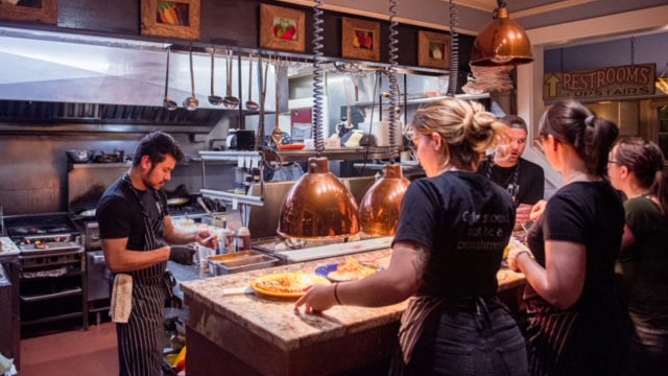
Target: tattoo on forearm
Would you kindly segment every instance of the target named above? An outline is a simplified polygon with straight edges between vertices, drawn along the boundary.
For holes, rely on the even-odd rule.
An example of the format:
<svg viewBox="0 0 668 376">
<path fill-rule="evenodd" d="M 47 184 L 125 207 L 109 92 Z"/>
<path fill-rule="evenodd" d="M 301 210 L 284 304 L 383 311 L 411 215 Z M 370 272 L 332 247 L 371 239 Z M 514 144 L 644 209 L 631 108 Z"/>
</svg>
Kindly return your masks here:
<svg viewBox="0 0 668 376">
<path fill-rule="evenodd" d="M 417 254 L 415 258 L 412 263 L 415 271 L 416 277 L 418 281 L 422 280 L 423 275 L 425 272 L 426 268 L 429 258 L 429 254 L 428 250 L 424 247 L 416 244 L 415 247 Z"/>
</svg>

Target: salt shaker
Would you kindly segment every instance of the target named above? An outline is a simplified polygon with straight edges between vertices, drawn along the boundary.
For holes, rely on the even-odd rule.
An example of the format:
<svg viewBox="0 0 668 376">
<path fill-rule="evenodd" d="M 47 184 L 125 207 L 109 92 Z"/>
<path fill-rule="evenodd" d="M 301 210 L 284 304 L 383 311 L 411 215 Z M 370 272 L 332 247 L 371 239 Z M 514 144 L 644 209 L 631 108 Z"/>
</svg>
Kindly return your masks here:
<svg viewBox="0 0 668 376">
<path fill-rule="evenodd" d="M 250 243 L 251 235 L 249 229 L 245 227 L 241 227 L 237 230 L 236 237 L 236 245 L 237 251 L 250 250 Z"/>
</svg>

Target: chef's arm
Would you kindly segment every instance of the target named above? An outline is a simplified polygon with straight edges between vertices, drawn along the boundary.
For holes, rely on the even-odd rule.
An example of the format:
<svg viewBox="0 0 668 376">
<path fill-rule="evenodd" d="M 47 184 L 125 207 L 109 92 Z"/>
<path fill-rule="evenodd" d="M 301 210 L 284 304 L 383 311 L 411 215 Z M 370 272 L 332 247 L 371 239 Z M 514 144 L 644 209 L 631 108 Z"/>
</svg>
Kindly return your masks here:
<svg viewBox="0 0 668 376">
<path fill-rule="evenodd" d="M 110 270 L 115 273 L 128 272 L 146 268 L 165 261 L 169 260 L 170 252 L 170 247 L 163 247 L 158 249 L 147 251 L 135 251 L 127 249 L 128 238 L 119 238 L 115 239 L 101 239 L 106 263 Z"/>
<path fill-rule="evenodd" d="M 516 257 L 516 262 L 520 270 L 525 274 L 527 281 L 536 292 L 549 303 L 561 309 L 569 308 L 578 301 L 584 288 L 586 265 L 586 249 L 585 245 L 571 242 L 547 240 L 545 244 L 545 268 L 532 259 L 527 251 L 520 251 Z"/>
<path fill-rule="evenodd" d="M 188 231 L 188 232 L 177 229 L 173 224 L 171 216 L 166 216 L 164 220 L 165 224 L 165 238 L 169 244 L 176 245 L 183 244 L 187 244 L 195 242 L 199 239 L 198 236 L 199 231 Z"/>
<path fill-rule="evenodd" d="M 427 248 L 418 243 L 405 241 L 399 241 L 394 244 L 392 256 L 388 269 L 370 277 L 351 283 L 340 283 L 337 287 L 337 295 L 342 304 L 371 307 L 383 306 L 398 303 L 414 295 L 417 291 L 431 253 Z"/>
</svg>

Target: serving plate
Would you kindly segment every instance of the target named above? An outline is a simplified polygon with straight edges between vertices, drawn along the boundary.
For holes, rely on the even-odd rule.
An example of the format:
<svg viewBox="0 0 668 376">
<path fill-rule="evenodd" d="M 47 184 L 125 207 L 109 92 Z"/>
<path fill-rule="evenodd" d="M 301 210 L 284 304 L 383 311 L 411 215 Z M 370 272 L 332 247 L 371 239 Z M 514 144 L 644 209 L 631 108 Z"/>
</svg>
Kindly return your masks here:
<svg viewBox="0 0 668 376">
<path fill-rule="evenodd" d="M 278 150 L 300 150 L 305 148 L 305 144 L 288 144 L 282 145 L 284 144 L 280 144 L 278 145 L 277 146 Z"/>
<path fill-rule="evenodd" d="M 326 278 L 333 282 L 343 282 L 352 280 L 354 279 L 343 279 L 337 278 L 330 276 L 330 273 L 337 272 L 339 264 L 328 264 L 318 267 L 315 271 L 316 275 Z M 367 263 L 362 263 L 362 267 L 374 269 L 376 273 L 384 269 L 381 266 Z"/>
<path fill-rule="evenodd" d="M 261 277 L 252 282 L 251 287 L 259 294 L 273 297 L 284 298 L 298 298 L 304 295 L 307 289 L 315 284 L 329 285 L 330 281 L 323 277 L 313 274 L 300 272 L 296 273 L 279 273 Z M 290 290 L 293 291 L 277 291 L 266 286 L 267 283 L 274 283 L 278 284 L 282 281 L 294 284 Z"/>
</svg>

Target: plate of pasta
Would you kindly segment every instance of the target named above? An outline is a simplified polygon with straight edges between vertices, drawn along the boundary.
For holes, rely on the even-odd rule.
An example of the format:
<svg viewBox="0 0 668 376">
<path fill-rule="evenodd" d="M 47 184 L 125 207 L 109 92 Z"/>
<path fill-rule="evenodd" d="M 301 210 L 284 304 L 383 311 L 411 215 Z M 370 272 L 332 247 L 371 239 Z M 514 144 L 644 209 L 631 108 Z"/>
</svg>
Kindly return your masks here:
<svg viewBox="0 0 668 376">
<path fill-rule="evenodd" d="M 259 278 L 252 282 L 251 287 L 258 293 L 263 295 L 284 298 L 299 298 L 312 286 L 316 284 L 330 284 L 330 280 L 314 274 L 299 272 L 295 273 L 282 273 L 269 275 Z"/>
<path fill-rule="evenodd" d="M 315 272 L 319 276 L 326 278 L 334 282 L 339 282 L 362 279 L 378 273 L 383 268 L 375 264 L 360 263 L 356 258 L 346 258 L 345 263 L 335 264 L 329 264 L 318 267 Z"/>
</svg>

